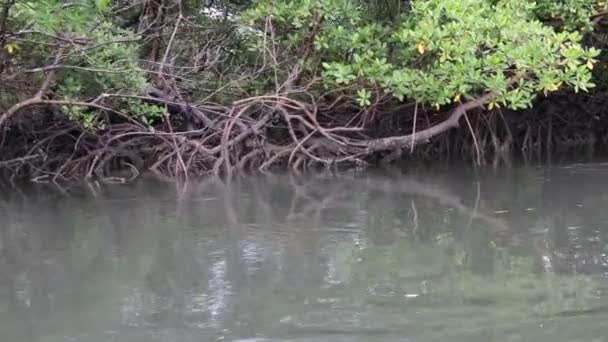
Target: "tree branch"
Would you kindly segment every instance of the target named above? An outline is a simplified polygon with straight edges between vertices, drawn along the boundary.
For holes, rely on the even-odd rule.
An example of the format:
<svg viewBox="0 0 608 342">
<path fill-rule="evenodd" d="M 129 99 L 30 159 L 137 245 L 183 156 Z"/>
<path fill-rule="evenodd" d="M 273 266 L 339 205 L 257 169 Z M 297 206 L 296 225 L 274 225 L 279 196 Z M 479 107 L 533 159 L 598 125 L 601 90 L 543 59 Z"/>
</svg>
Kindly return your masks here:
<svg viewBox="0 0 608 342">
<path fill-rule="evenodd" d="M 10 0 L 6 2 L 2 8 L 2 12 L 0 14 L 0 37 L 4 36 L 7 30 L 7 23 L 9 15 L 10 8 L 15 4 L 15 0 Z"/>
<path fill-rule="evenodd" d="M 360 154 L 369 154 L 385 150 L 390 150 L 400 148 L 408 148 L 415 145 L 428 142 L 431 138 L 451 129 L 459 127 L 459 120 L 466 112 L 475 109 L 480 108 L 485 104 L 496 98 L 497 94 L 493 92 L 489 92 L 478 98 L 461 104 L 454 108 L 446 120 L 438 124 L 432 126 L 425 129 L 408 135 L 388 137 L 370 140 L 364 143 L 364 151 Z"/>
<path fill-rule="evenodd" d="M 42 84 L 36 94 L 31 98 L 13 105 L 13 106 L 0 116 L 0 129 L 7 120 L 24 108 L 34 105 L 44 103 L 49 101 L 43 100 L 43 96 L 48 90 L 55 77 L 56 69 L 51 69 L 47 74 Z M 56 53 L 53 65 L 58 65 L 64 49 L 63 47 L 60 47 Z"/>
</svg>

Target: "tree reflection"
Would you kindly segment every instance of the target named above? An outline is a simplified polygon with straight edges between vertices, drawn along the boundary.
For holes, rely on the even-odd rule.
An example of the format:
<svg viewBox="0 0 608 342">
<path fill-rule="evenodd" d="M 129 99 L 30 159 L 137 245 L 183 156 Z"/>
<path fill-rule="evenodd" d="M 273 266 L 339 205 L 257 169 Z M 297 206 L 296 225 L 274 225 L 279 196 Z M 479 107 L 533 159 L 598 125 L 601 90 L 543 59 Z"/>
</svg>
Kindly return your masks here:
<svg viewBox="0 0 608 342">
<path fill-rule="evenodd" d="M 0 232 L 0 308 L 0 334 L 14 341 L 64 340 L 86 335 L 88 341 L 102 341 L 119 334 L 124 341 L 157 340 L 199 341 L 203 338 L 267 336 L 286 338 L 295 334 L 349 331 L 355 335 L 381 331 L 415 336 L 443 330 L 465 334 L 482 329 L 501 329 L 568 315 L 582 315 L 602 305 L 602 275 L 606 271 L 607 213 L 601 208 L 604 194 L 589 190 L 604 181 L 588 176 L 573 178 L 554 171 L 552 177 L 562 177 L 558 185 L 543 180 L 543 174 L 533 170 L 515 170 L 512 174 L 473 176 L 469 173 L 376 175 L 368 173 L 256 176 L 235 180 L 229 185 L 211 178 L 177 193 L 171 185 L 148 181 L 128 185 L 97 188 L 95 194 L 76 188 L 60 193 L 29 190 L 22 196 L 7 196 L 0 204 L 3 226 Z"/>
</svg>

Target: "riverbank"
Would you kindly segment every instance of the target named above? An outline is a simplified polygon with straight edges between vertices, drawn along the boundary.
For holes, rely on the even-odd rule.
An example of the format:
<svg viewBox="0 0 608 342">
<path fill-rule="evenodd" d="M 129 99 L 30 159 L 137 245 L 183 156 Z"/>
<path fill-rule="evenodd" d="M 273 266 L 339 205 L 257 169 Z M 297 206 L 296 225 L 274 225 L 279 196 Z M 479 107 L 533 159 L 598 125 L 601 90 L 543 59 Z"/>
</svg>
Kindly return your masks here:
<svg viewBox="0 0 608 342">
<path fill-rule="evenodd" d="M 418 137 L 449 119 L 452 112 L 438 114 L 431 110 L 414 112 L 412 107 L 388 107 L 365 123 L 352 121 L 358 116 L 355 112 L 327 117 L 322 103 L 316 107 L 290 99 L 270 96 L 239 101 L 231 108 L 214 108 L 217 114 L 198 120 L 185 117 L 184 112 L 195 108 L 177 108 L 161 123 L 149 125 L 130 120 L 118 120 L 101 130 L 86 129 L 79 123 L 68 119 L 61 113 L 33 111 L 23 115 L 0 133 L 0 176 L 15 181 L 28 180 L 36 182 L 71 182 L 92 179 L 108 182 L 128 182 L 145 173 L 152 173 L 168 179 L 181 180 L 212 175 L 225 177 L 242 173 L 292 170 L 298 172 L 315 169 L 363 167 L 383 167 L 406 162 L 464 162 L 480 166 L 507 166 L 514 162 L 548 162 L 565 158 L 591 159 L 607 154 L 608 130 L 601 106 L 588 106 L 583 113 L 576 97 L 567 94 L 543 99 L 531 109 L 523 111 L 484 111 L 470 112 L 467 118 L 456 122 L 469 126 L 450 130 L 424 140 Z M 420 129 L 408 135 L 407 129 L 412 126 Z"/>
<path fill-rule="evenodd" d="M 465 0 L 418 0 L 403 8 L 400 1 L 385 2 L 326 0 L 319 2 L 227 1 L 211 4 L 179 0 L 143 1 L 131 6 L 123 2 L 74 0 L 69 7 L 56 2 L 39 2 L 35 6 L 11 0 L 0 6 L 0 177 L 15 181 L 70 182 L 85 180 L 128 182 L 147 172 L 178 181 L 212 175 L 226 177 L 252 172 L 386 166 L 404 161 L 458 161 L 498 167 L 519 160 L 546 161 L 557 155 L 580 154 L 590 157 L 608 145 L 607 70 L 602 51 L 605 30 L 602 2 L 576 2 L 554 8 L 554 1 L 518 6 L 508 1 Z"/>
</svg>

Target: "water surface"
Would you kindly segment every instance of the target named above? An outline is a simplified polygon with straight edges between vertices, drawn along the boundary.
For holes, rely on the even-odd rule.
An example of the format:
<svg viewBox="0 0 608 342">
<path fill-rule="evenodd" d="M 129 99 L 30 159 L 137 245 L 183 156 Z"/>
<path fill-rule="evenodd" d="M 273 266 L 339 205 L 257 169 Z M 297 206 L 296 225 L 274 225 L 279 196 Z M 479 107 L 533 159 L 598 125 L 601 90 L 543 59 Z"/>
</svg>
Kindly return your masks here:
<svg viewBox="0 0 608 342">
<path fill-rule="evenodd" d="M 74 188 L 32 187 L 21 192 L 5 190 L 0 197 L 0 335 L 5 342 L 66 341 L 364 341 L 608 341 L 608 163 L 545 167 L 526 167 L 478 173 L 462 168 L 342 174 L 253 176 L 227 185 L 213 179 L 191 185 L 182 193 L 174 185 L 148 180 L 126 185 Z"/>
</svg>

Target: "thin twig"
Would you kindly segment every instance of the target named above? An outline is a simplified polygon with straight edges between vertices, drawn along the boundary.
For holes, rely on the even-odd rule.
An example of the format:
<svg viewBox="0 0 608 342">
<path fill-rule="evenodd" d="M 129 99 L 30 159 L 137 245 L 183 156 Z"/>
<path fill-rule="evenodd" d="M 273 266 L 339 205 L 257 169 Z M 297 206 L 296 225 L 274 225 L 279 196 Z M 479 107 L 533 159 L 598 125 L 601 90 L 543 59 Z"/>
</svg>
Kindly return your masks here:
<svg viewBox="0 0 608 342">
<path fill-rule="evenodd" d="M 467 114 L 465 111 L 464 116 L 464 117 L 470 132 L 473 140 L 477 158 L 477 165 L 481 165 L 481 154 L 479 145 L 474 131 Z"/>
<path fill-rule="evenodd" d="M 418 102 L 416 102 L 414 112 L 414 116 L 413 121 L 411 145 L 410 149 L 410 153 L 413 153 L 415 145 L 416 125 L 417 121 L 418 107 Z"/>
</svg>

